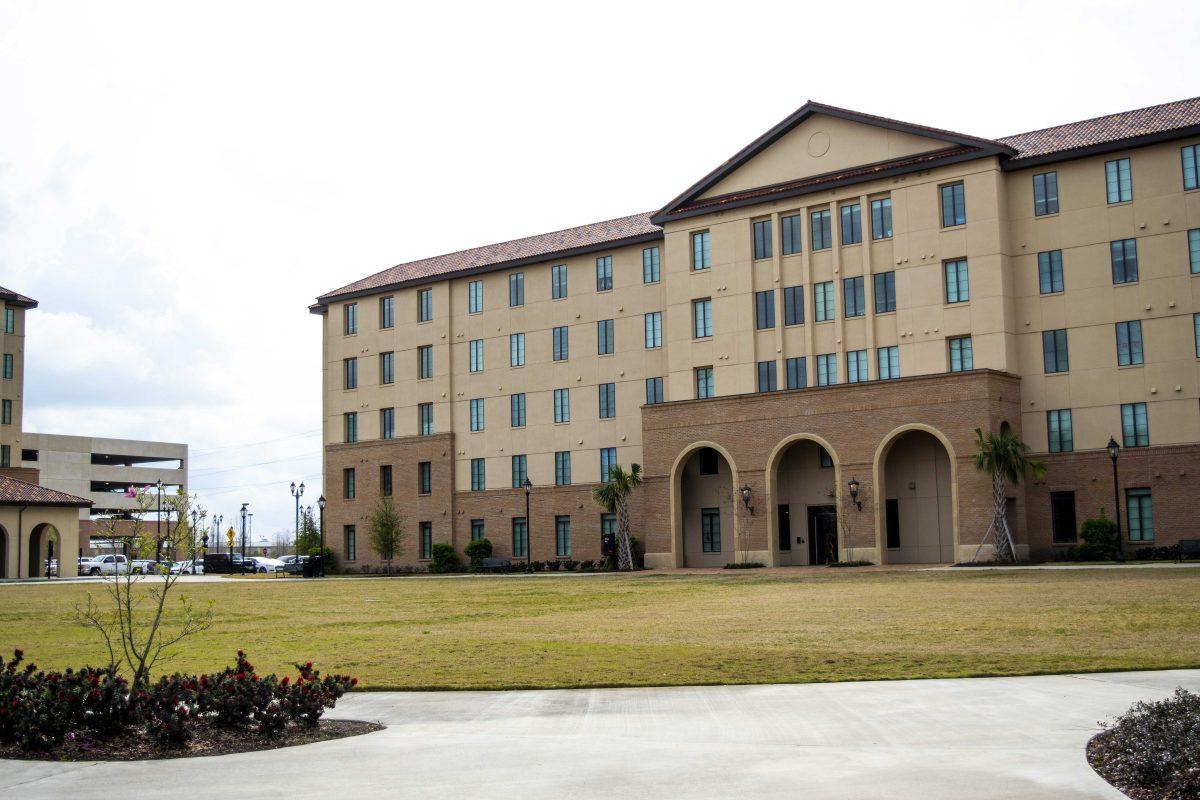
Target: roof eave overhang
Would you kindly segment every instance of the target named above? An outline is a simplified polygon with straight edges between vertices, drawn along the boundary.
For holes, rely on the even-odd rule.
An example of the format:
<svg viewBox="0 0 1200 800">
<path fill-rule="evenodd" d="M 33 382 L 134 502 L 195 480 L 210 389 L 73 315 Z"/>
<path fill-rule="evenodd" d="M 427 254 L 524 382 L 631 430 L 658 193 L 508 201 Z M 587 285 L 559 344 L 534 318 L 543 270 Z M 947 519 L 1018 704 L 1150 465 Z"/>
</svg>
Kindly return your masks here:
<svg viewBox="0 0 1200 800">
<path fill-rule="evenodd" d="M 1002 163 L 1002 170 L 1013 171 L 1053 163 L 1062 162 L 1115 152 L 1132 148 L 1187 138 L 1200 135 L 1200 124 L 1187 127 L 1109 141 L 1087 146 L 1054 152 L 1028 158 L 1007 160 Z"/>
</svg>

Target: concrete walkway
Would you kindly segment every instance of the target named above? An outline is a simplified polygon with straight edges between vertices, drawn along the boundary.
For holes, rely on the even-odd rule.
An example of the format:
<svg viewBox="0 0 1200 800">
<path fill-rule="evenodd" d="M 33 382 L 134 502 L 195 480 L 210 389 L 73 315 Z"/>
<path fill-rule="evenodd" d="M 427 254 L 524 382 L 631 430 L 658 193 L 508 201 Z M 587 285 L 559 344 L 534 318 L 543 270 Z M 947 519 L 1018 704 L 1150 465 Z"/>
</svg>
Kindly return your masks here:
<svg viewBox="0 0 1200 800">
<path fill-rule="evenodd" d="M 1083 746 L 1102 720 L 1122 712 L 1136 700 L 1166 697 L 1179 684 L 1200 691 L 1200 670 L 1039 677 L 757 686 L 503 692 L 363 693 L 346 697 L 332 716 L 384 721 L 388 730 L 350 739 L 251 754 L 141 763 L 65 764 L 0 761 L 0 797 L 22 798 L 298 798 L 551 798 L 562 799 L 749 798 L 975 800 L 1004 798 L 1074 800 L 1124 797 L 1095 775 L 1085 761 Z"/>
</svg>

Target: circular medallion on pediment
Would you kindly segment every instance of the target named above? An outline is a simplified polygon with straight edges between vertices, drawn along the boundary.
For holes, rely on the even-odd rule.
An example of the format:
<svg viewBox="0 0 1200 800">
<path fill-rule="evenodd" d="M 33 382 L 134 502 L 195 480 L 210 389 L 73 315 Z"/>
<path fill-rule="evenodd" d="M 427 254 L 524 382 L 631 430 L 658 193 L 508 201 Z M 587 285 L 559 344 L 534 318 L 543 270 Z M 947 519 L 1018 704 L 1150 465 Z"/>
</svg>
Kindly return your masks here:
<svg viewBox="0 0 1200 800">
<path fill-rule="evenodd" d="M 807 148 L 808 153 L 811 157 L 818 158 L 823 156 L 828 152 L 830 145 L 830 137 L 824 131 L 816 131 L 809 137 Z"/>
</svg>

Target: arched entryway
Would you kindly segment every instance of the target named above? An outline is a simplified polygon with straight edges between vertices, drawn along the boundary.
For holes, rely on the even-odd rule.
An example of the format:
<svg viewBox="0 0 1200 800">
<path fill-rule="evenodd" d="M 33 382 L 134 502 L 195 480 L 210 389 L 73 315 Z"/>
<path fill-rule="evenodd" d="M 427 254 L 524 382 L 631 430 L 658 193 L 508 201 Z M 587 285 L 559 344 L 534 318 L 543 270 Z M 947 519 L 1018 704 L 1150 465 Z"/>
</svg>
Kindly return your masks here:
<svg viewBox="0 0 1200 800">
<path fill-rule="evenodd" d="M 52 558 L 60 562 L 62 557 L 61 538 L 56 527 L 49 523 L 42 523 L 35 526 L 30 534 L 30 545 L 28 555 L 28 577 L 46 577 L 47 561 L 51 553 L 49 545 L 53 544 Z"/>
<path fill-rule="evenodd" d="M 836 489 L 839 485 L 840 464 L 834 451 L 825 440 L 810 434 L 797 434 L 786 439 L 777 446 L 768 459 L 767 472 L 769 508 L 768 529 L 771 554 L 776 565 L 823 564 L 839 560 Z"/>
<path fill-rule="evenodd" d="M 673 545 L 676 566 L 720 567 L 738 560 L 737 525 L 735 504 L 736 468 L 727 450 L 712 443 L 702 442 L 692 446 L 677 459 L 672 471 L 672 509 Z"/>
<path fill-rule="evenodd" d="M 957 478 L 955 457 L 948 439 L 936 429 L 922 425 L 912 425 L 893 431 L 884 441 L 876 455 L 875 464 L 876 481 L 879 488 L 876 515 L 883 563 L 952 563 L 957 560 Z"/>
</svg>

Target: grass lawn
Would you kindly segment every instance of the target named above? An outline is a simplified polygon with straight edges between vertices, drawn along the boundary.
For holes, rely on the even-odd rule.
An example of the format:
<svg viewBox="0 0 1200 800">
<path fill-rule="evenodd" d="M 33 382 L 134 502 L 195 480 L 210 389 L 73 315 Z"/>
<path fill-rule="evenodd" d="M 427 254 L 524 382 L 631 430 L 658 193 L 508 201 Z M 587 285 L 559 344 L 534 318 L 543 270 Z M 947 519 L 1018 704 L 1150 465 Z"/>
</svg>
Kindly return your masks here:
<svg viewBox="0 0 1200 800">
<path fill-rule="evenodd" d="M 212 630 L 184 642 L 168 669 L 211 672 L 231 662 L 236 649 L 245 648 L 260 671 L 290 671 L 291 662 L 313 660 L 320 669 L 355 674 L 365 689 L 502 688 L 756 683 L 1010 675 L 1060 672 L 1200 667 L 1200 569 L 1161 569 L 1004 572 L 965 570 L 944 572 L 846 570 L 765 575 L 734 574 L 448 579 L 412 578 L 294 582 L 232 580 L 179 586 L 194 602 L 214 602 L 216 620 Z M 39 666 L 60 668 L 102 662 L 104 651 L 95 635 L 73 621 L 73 608 L 90 593 L 102 600 L 103 588 L 95 584 L 27 585 L 0 585 L 0 655 L 20 646 Z"/>
</svg>

